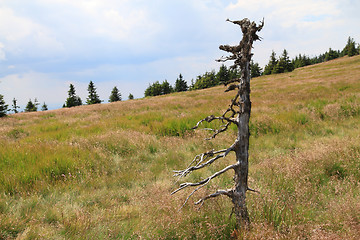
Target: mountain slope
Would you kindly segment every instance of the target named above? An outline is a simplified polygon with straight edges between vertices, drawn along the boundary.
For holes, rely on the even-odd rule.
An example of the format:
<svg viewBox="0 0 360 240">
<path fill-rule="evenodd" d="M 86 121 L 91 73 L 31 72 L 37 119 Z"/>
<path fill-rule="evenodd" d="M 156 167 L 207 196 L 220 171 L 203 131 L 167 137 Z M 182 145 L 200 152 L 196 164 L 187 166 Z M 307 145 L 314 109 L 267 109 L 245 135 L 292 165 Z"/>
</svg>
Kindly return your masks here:
<svg viewBox="0 0 360 240">
<path fill-rule="evenodd" d="M 190 202 L 185 208 L 177 212 L 190 191 L 168 196 L 175 187 L 172 170 L 183 168 L 198 154 L 204 151 L 227 147 L 234 141 L 234 128 L 211 141 L 203 141 L 208 132 L 188 130 L 199 120 L 208 115 L 222 113 L 228 105 L 233 93 L 224 93 L 224 86 L 214 88 L 143 99 L 106 104 L 86 106 L 42 112 L 16 114 L 0 120 L 0 239 L 22 238 L 66 238 L 79 239 L 108 238 L 112 239 L 145 238 L 218 238 L 230 235 L 234 227 L 234 221 L 227 218 L 231 211 L 230 199 L 222 198 L 207 202 L 199 212 Z M 252 105 L 250 151 L 250 185 L 261 193 L 248 195 L 248 204 L 253 227 L 244 237 L 252 239 L 261 238 L 339 238 L 354 239 L 359 235 L 360 217 L 360 196 L 359 192 L 360 170 L 360 56 L 347 57 L 328 62 L 299 69 L 287 74 L 265 76 L 252 79 Z M 204 194 L 232 186 L 232 177 L 230 173 L 215 181 L 191 199 L 195 201 Z M 187 181 L 205 177 L 234 160 L 230 156 L 205 170 L 188 177 Z"/>
</svg>

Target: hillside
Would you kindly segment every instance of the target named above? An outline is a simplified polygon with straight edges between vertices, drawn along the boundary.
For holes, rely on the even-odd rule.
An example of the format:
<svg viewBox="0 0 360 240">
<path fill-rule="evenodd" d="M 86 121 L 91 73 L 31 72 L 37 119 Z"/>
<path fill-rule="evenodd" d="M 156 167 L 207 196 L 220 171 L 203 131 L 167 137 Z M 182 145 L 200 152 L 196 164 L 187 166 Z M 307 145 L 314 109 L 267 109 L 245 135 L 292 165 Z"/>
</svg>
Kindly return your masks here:
<svg viewBox="0 0 360 240">
<path fill-rule="evenodd" d="M 188 130 L 199 120 L 209 114 L 221 114 L 228 105 L 233 93 L 224 93 L 224 86 L 214 88 L 135 100 L 32 113 L 19 113 L 0 120 L 0 239 L 138 239 L 206 239 L 229 238 L 235 226 L 234 219 L 229 220 L 231 202 L 225 197 L 208 201 L 199 211 L 192 203 L 200 197 L 217 189 L 233 186 L 231 173 L 216 180 L 191 198 L 189 202 L 182 210 L 178 211 L 190 190 L 170 196 L 171 191 L 177 186 L 171 170 L 184 168 L 197 154 L 212 149 L 223 148 L 232 143 L 235 136 L 233 129 L 211 141 L 203 141 L 208 132 Z M 249 184 L 261 194 L 248 193 L 248 206 L 253 228 L 242 237 L 249 239 L 356 239 L 360 232 L 360 56 L 346 57 L 320 64 L 301 68 L 289 73 L 252 78 L 252 101 Z M 231 154 L 227 159 L 187 178 L 194 180 L 210 174 L 233 160 Z"/>
</svg>

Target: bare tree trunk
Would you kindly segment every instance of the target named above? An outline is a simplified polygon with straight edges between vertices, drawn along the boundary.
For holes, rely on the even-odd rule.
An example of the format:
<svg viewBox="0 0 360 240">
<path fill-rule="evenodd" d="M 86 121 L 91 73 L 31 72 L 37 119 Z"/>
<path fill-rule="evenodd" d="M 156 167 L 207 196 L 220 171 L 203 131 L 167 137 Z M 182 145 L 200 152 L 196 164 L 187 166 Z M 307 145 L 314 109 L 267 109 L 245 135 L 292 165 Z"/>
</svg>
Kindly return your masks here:
<svg viewBox="0 0 360 240">
<path fill-rule="evenodd" d="M 249 145 L 249 122 L 251 109 L 250 92 L 250 77 L 249 70 L 248 66 L 244 69 L 242 69 L 242 77 L 239 85 L 239 89 L 245 89 L 242 93 L 239 92 L 240 97 L 238 103 L 240 107 L 240 114 L 237 115 L 238 125 L 238 130 L 237 143 L 234 148 L 236 156 L 236 161 L 239 166 L 234 169 L 235 173 L 234 179 L 235 183 L 234 193 L 232 199 L 234 206 L 234 211 L 237 221 L 238 227 L 247 227 L 250 223 L 249 215 L 247 210 L 246 201 L 246 193 L 248 189 L 248 161 L 249 153 L 248 155 Z"/>
<path fill-rule="evenodd" d="M 219 129 L 208 129 L 215 133 L 207 140 L 215 138 L 219 134 L 227 130 L 230 124 L 234 124 L 238 127 L 237 137 L 233 145 L 226 149 L 216 151 L 212 150 L 196 156 L 186 169 L 178 171 L 174 171 L 176 176 L 180 179 L 194 171 L 199 170 L 210 165 L 219 159 L 226 157 L 230 151 L 234 151 L 236 156 L 236 163 L 228 166 L 208 177 L 198 182 L 193 183 L 189 182 L 182 183 L 179 188 L 172 192 L 173 194 L 189 186 L 196 187 L 188 197 L 183 205 L 184 206 L 190 197 L 197 191 L 209 183 L 212 179 L 217 177 L 231 169 L 234 169 L 234 188 L 225 190 L 218 190 L 214 193 L 204 197 L 194 204 L 202 204 L 205 200 L 222 195 L 228 196 L 232 201 L 234 205 L 233 211 L 235 214 L 238 228 L 246 228 L 250 225 L 250 220 L 246 204 L 246 192 L 249 190 L 253 191 L 248 186 L 248 165 L 249 135 L 249 122 L 251 110 L 250 91 L 250 63 L 252 55 L 251 51 L 253 42 L 260 39 L 256 33 L 262 29 L 264 22 L 257 26 L 255 22 L 251 22 L 246 18 L 240 21 L 228 21 L 240 26 L 243 34 L 243 38 L 237 46 L 222 45 L 218 48 L 232 54 L 231 56 L 221 58 L 217 61 L 224 62 L 230 60 L 234 61 L 232 68 L 241 68 L 241 78 L 232 79 L 224 85 L 229 85 L 225 92 L 235 90 L 237 93 L 231 102 L 228 109 L 219 117 L 211 115 L 199 121 L 194 129 L 198 127 L 203 122 L 211 122 L 214 120 L 218 120 L 225 124 Z"/>
</svg>

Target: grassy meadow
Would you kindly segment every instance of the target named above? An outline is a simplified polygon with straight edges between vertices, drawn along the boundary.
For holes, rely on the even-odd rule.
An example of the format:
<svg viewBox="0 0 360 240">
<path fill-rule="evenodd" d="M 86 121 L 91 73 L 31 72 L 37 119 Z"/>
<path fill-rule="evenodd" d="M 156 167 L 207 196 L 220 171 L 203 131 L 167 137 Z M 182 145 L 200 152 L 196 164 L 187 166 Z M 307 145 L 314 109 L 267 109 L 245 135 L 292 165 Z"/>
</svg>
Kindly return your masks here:
<svg viewBox="0 0 360 240">
<path fill-rule="evenodd" d="M 298 69 L 290 73 L 252 78 L 251 87 L 252 112 L 251 123 L 249 185 L 261 193 L 249 193 L 247 198 L 252 227 L 249 231 L 234 236 L 235 216 L 230 217 L 232 201 L 225 197 L 208 200 L 200 209 L 192 204 L 202 196 L 213 192 L 220 188 L 229 188 L 233 185 L 231 171 L 217 179 L 194 195 L 183 209 L 179 210 L 191 189 L 170 196 L 171 191 L 177 187 L 171 171 L 184 168 L 197 154 L 213 149 L 221 149 L 230 146 L 236 137 L 234 128 L 210 141 L 203 140 L 210 134 L 202 130 L 190 130 L 200 119 L 212 114 L 221 114 L 227 107 L 233 93 L 224 93 L 225 88 L 221 86 L 214 88 L 135 100 L 32 113 L 20 113 L 0 119 L 0 239 L 240 239 L 357 239 L 360 234 L 360 56 L 343 58 Z M 195 181 L 207 176 L 234 161 L 234 156 L 230 154 L 227 158 L 187 177 L 185 181 Z"/>
</svg>

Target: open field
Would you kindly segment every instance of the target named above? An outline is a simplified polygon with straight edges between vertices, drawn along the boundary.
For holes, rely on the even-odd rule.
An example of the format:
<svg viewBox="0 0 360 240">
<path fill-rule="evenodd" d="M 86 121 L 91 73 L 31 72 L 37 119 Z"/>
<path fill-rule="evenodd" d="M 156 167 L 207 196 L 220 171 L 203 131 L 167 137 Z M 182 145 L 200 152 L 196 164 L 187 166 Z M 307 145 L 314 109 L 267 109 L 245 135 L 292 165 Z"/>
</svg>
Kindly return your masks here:
<svg viewBox="0 0 360 240">
<path fill-rule="evenodd" d="M 204 141 L 207 132 L 189 130 L 200 119 L 212 114 L 221 114 L 228 105 L 233 93 L 224 93 L 224 86 L 214 88 L 143 99 L 106 104 L 86 106 L 42 112 L 16 114 L 0 120 L 0 239 L 220 239 L 230 239 L 235 225 L 234 217 L 230 218 L 231 202 L 225 197 L 207 201 L 201 210 L 191 204 L 204 194 L 213 192 L 218 188 L 232 187 L 232 173 L 226 174 L 194 195 L 182 210 L 178 211 L 191 189 L 169 196 L 176 186 L 171 170 L 184 168 L 195 155 L 208 150 L 228 147 L 235 140 L 234 128 L 211 141 Z M 252 102 L 249 181 L 250 186 L 261 193 L 248 193 L 248 206 L 252 224 L 251 230 L 241 235 L 238 239 L 356 239 L 360 234 L 360 56 L 350 58 L 346 57 L 317 65 L 301 68 L 289 73 L 252 78 Z M 233 161 L 235 157 L 231 155 L 206 169 L 190 176 L 185 180 L 195 180 L 206 176 Z"/>
</svg>

